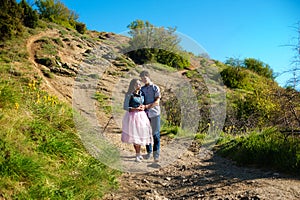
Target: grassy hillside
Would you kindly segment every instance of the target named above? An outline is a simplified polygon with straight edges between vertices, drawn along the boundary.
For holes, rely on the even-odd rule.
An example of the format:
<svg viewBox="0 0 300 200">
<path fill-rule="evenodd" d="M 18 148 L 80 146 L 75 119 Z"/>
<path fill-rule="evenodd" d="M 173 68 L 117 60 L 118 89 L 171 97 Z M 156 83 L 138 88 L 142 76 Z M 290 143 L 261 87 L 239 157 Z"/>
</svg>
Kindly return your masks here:
<svg viewBox="0 0 300 200">
<path fill-rule="evenodd" d="M 39 29 L 26 29 L 21 37 L 6 41 L 1 44 L 0 61 L 0 182 L 0 198 L 9 199 L 92 199 L 100 197 L 110 189 L 117 187 L 115 176 L 119 173 L 108 168 L 90 155 L 84 147 L 77 133 L 73 119 L 73 110 L 68 98 L 64 99 L 60 98 L 47 86 L 45 77 L 50 77 L 48 81 L 55 80 L 57 72 L 46 68 L 39 74 L 36 67 L 30 60 L 30 54 L 26 46 L 30 37 L 48 30 L 60 31 L 62 37 L 52 38 L 44 37 L 42 41 L 44 48 L 35 51 L 42 58 L 51 57 L 51 52 L 58 57 L 60 50 L 58 45 L 64 45 L 63 40 L 70 41 L 70 39 L 85 40 L 79 48 L 83 51 L 88 49 L 87 44 L 93 43 L 92 38 L 86 34 L 85 39 L 74 32 L 58 26 L 42 24 Z M 65 76 L 66 79 L 72 79 L 72 76 Z M 63 46 L 66 51 L 68 46 Z M 70 48 L 76 48 L 69 44 Z"/>
</svg>

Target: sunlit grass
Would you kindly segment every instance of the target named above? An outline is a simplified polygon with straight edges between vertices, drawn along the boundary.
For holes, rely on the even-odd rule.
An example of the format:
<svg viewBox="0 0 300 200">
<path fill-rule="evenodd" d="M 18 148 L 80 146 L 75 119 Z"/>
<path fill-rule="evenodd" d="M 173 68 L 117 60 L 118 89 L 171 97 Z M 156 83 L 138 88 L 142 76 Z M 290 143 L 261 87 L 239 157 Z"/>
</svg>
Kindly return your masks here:
<svg viewBox="0 0 300 200">
<path fill-rule="evenodd" d="M 11 197 L 21 199 L 55 198 L 56 199 L 83 199 L 91 197 L 99 197 L 108 189 L 112 187 L 116 187 L 115 172 L 109 172 L 110 170 L 94 158 L 87 153 L 76 133 L 72 119 L 72 112 L 66 105 L 62 105 L 58 102 L 54 104 L 52 99 L 47 99 L 48 102 L 37 102 L 35 97 L 31 96 L 32 100 L 30 105 L 24 105 L 20 100 L 18 108 L 14 107 L 7 110 L 0 121 L 1 131 L 1 140 L 0 145 L 1 151 L 0 162 L 1 180 L 11 179 L 11 184 L 2 184 L 2 189 L 8 193 L 12 193 Z M 31 107 L 31 112 L 26 111 L 27 107 Z"/>
<path fill-rule="evenodd" d="M 108 168 L 98 160 L 90 155 L 84 147 L 78 135 L 73 118 L 73 112 L 71 106 L 61 102 L 55 97 L 40 89 L 39 79 L 32 77 L 22 78 L 9 74 L 10 65 L 5 65 L 1 68 L 0 93 L 0 180 L 1 195 L 6 199 L 90 199 L 99 198 L 109 190 L 117 187 L 116 176 L 119 172 Z"/>
<path fill-rule="evenodd" d="M 290 136 L 286 138 L 278 131 L 274 128 L 270 128 L 262 131 L 254 131 L 247 134 L 233 136 L 233 135 L 223 133 L 219 139 L 218 144 L 217 152 L 222 155 L 230 158 L 234 160 L 239 164 L 246 165 L 255 165 L 259 166 L 266 167 L 278 170 L 291 173 L 298 173 L 300 169 L 300 144 L 299 137 L 295 136 Z"/>
</svg>

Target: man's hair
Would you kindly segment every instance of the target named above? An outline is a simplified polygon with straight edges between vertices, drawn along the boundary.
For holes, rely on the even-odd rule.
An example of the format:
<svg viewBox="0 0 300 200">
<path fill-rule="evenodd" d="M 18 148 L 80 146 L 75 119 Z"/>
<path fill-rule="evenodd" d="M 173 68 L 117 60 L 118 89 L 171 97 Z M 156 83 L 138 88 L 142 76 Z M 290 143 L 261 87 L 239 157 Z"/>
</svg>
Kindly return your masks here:
<svg viewBox="0 0 300 200">
<path fill-rule="evenodd" d="M 140 73 L 140 77 L 145 77 L 143 76 L 150 77 L 150 73 L 147 71 L 145 70 Z"/>
</svg>

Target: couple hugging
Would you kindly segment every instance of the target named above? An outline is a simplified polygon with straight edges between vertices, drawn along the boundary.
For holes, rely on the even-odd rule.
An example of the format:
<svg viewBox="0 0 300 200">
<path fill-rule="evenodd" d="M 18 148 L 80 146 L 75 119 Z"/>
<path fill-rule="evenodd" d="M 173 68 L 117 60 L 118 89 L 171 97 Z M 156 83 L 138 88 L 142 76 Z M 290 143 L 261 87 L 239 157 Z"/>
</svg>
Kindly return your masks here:
<svg viewBox="0 0 300 200">
<path fill-rule="evenodd" d="M 121 138 L 122 142 L 126 143 L 133 144 L 136 154 L 135 162 L 140 162 L 144 159 L 149 160 L 153 151 L 154 162 L 158 162 L 160 154 L 160 108 L 159 103 L 161 95 L 159 87 L 151 82 L 150 75 L 148 71 L 142 71 L 140 74 L 141 81 L 145 84 L 142 87 L 139 79 L 132 79 L 129 85 L 128 91 L 125 95 L 124 106 L 123 106 L 126 112 L 123 118 L 122 125 L 122 134 Z M 147 154 L 143 157 L 141 154 L 141 145 L 146 146 Z"/>
</svg>

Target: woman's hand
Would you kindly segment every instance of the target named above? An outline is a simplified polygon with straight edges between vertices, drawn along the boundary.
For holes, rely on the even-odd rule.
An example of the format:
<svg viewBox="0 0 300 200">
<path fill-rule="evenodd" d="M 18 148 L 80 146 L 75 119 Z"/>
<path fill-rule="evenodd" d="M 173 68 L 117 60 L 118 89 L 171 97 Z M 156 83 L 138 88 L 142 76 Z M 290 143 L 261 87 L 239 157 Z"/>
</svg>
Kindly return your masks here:
<svg viewBox="0 0 300 200">
<path fill-rule="evenodd" d="M 140 111 L 144 111 L 145 109 L 145 105 L 140 105 L 137 109 Z"/>
<path fill-rule="evenodd" d="M 145 109 L 145 105 L 140 105 L 139 107 L 135 108 L 131 108 L 130 107 L 129 112 L 140 111 L 144 111 Z"/>
</svg>

